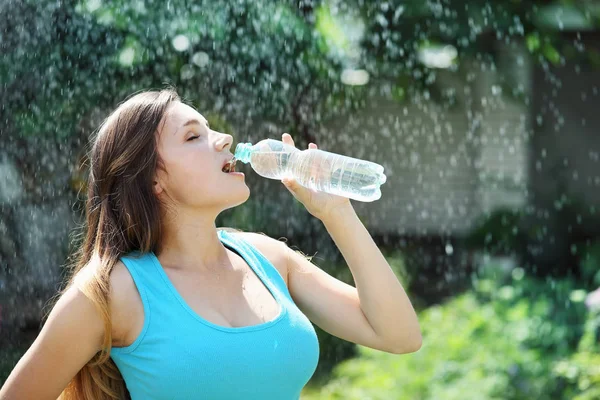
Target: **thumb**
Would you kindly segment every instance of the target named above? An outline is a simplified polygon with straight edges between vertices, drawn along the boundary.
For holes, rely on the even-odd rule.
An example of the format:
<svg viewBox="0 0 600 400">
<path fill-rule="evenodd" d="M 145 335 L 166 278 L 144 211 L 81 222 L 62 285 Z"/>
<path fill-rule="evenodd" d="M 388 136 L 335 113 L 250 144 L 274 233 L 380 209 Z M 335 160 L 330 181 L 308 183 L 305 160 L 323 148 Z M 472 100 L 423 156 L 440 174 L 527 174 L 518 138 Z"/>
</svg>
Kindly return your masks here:
<svg viewBox="0 0 600 400">
<path fill-rule="evenodd" d="M 282 183 L 289 189 L 293 191 L 296 189 L 296 183 L 294 179 L 292 178 L 287 177 L 282 179 Z"/>
</svg>

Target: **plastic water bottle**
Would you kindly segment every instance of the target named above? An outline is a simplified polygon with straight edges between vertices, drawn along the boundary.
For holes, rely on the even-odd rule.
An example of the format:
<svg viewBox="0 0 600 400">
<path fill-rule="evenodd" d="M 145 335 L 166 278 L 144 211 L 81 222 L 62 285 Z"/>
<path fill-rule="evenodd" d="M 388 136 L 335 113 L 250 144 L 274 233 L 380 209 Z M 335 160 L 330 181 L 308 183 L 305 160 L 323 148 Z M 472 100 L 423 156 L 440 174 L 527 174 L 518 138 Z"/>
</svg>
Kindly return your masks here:
<svg viewBox="0 0 600 400">
<path fill-rule="evenodd" d="M 270 139 L 265 139 L 254 145 L 250 143 L 239 143 L 236 147 L 234 158 L 244 163 L 249 163 L 255 172 L 266 178 L 281 180 L 287 177 L 293 177 L 301 186 L 365 202 L 377 201 L 381 196 L 380 186 L 386 181 L 383 166 L 375 163 L 315 149 L 300 150 L 281 141 Z"/>
</svg>

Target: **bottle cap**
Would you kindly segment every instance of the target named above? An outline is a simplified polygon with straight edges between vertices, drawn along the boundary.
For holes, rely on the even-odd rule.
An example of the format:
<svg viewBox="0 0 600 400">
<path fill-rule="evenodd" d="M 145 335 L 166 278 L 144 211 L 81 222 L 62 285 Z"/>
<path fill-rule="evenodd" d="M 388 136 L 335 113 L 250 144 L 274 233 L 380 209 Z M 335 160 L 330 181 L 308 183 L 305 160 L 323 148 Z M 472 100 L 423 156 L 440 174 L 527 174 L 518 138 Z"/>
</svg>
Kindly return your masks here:
<svg viewBox="0 0 600 400">
<path fill-rule="evenodd" d="M 241 143 L 237 144 L 236 149 L 234 154 L 234 158 L 244 163 L 248 163 L 250 160 L 251 150 L 253 146 L 252 143 Z"/>
</svg>

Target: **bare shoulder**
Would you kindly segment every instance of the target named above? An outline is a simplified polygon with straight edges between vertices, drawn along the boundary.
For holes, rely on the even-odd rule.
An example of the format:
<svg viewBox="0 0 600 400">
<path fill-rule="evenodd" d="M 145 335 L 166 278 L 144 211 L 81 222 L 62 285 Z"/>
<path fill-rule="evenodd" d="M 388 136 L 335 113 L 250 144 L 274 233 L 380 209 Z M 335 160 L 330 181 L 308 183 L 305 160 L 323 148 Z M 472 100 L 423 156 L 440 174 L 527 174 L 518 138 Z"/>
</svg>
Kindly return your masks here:
<svg viewBox="0 0 600 400">
<path fill-rule="evenodd" d="M 104 322 L 94 303 L 78 288 L 72 285 L 60 297 L 54 306 L 35 341 L 21 358 L 3 385 L 0 385 L 0 399 L 56 399 L 80 369 L 101 349 L 104 335 Z"/>
<path fill-rule="evenodd" d="M 112 323 L 112 329 L 113 345 L 118 346 L 127 346 L 133 342 L 143 327 L 144 313 L 142 300 L 134 281 L 126 266 L 119 260 L 113 268 L 110 275 L 110 304 Z"/>
<path fill-rule="evenodd" d="M 274 239 L 265 234 L 252 232 L 235 232 L 242 238 L 257 248 L 277 269 L 287 285 L 288 281 L 287 264 L 288 255 L 287 253 L 288 249 L 287 244 L 283 241 Z"/>
</svg>

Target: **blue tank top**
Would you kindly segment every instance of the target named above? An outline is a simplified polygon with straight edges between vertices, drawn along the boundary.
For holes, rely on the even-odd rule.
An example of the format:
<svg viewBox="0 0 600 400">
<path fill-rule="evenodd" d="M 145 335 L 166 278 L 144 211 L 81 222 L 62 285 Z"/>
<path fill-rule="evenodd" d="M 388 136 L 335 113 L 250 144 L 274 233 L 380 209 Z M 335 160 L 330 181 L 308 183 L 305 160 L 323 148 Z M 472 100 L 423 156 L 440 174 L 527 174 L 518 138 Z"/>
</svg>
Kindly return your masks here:
<svg viewBox="0 0 600 400">
<path fill-rule="evenodd" d="M 111 357 L 119 369 L 133 400 L 164 399 L 203 399 L 226 400 L 257 399 L 298 400 L 302 389 L 315 371 L 319 356 L 319 345 L 314 328 L 309 320 L 296 306 L 283 279 L 276 268 L 254 247 L 235 233 L 218 230 L 218 236 L 223 244 L 243 257 L 257 276 L 269 290 L 280 306 L 280 314 L 274 319 L 262 324 L 240 327 L 227 327 L 214 324 L 198 315 L 177 292 L 154 253 L 133 252 L 121 258 L 133 278 L 143 302 L 144 322 L 142 332 L 130 346 L 111 348 Z"/>
</svg>

